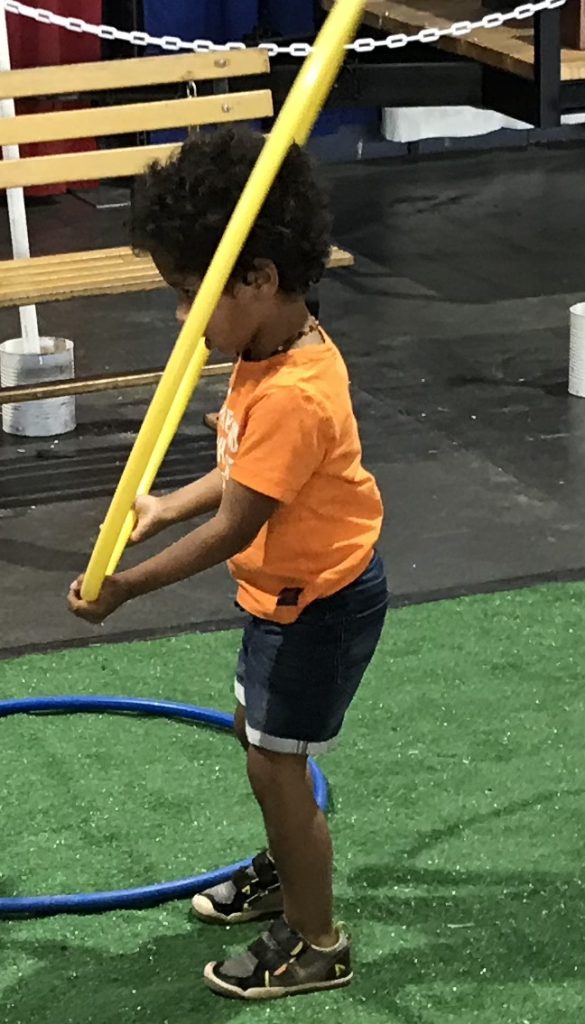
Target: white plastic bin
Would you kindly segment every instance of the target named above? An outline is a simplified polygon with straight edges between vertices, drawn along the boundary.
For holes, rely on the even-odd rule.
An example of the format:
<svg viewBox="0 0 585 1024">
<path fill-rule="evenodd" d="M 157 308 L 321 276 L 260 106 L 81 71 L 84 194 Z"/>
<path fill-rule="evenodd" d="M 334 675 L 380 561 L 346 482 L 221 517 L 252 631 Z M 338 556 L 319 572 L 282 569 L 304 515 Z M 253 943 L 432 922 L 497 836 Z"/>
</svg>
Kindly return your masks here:
<svg viewBox="0 0 585 1024">
<path fill-rule="evenodd" d="M 72 379 L 74 375 L 74 346 L 72 341 L 58 338 L 41 337 L 41 355 L 25 352 L 23 338 L 12 339 L 0 344 L 0 379 L 2 387 L 12 387 Z M 2 426 L 6 433 L 30 437 L 45 437 L 63 434 L 74 430 L 76 426 L 76 409 L 74 396 L 67 396 L 2 406 Z"/>
<path fill-rule="evenodd" d="M 585 302 L 581 302 L 570 308 L 570 344 L 569 367 L 569 394 L 580 397 L 585 397 Z"/>
</svg>

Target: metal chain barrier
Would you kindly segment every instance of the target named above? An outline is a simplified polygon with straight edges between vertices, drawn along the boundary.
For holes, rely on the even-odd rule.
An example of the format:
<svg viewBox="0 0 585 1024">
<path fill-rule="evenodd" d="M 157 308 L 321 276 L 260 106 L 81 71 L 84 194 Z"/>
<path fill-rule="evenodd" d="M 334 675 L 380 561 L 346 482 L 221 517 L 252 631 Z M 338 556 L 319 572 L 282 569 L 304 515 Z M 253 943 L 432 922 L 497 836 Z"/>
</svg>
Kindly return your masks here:
<svg viewBox="0 0 585 1024">
<path fill-rule="evenodd" d="M 128 43 L 137 47 L 156 47 L 168 52 L 178 52 L 184 50 L 200 53 L 246 49 L 244 42 L 229 42 L 223 45 L 200 39 L 188 41 L 172 36 L 156 37 L 141 31 L 126 32 L 109 25 L 99 25 L 75 18 L 61 16 L 45 9 L 33 7 L 15 0 L 0 0 L 8 13 L 32 19 L 43 24 L 54 25 L 72 32 L 90 34 L 109 41 L 115 40 Z M 414 42 L 435 43 L 446 36 L 461 37 L 480 29 L 501 28 L 507 21 L 528 19 L 545 10 L 553 10 L 564 6 L 567 0 L 539 0 L 535 3 L 522 3 L 511 11 L 490 13 L 478 21 L 461 20 L 443 28 L 425 28 L 415 34 L 396 33 L 383 39 L 361 38 L 348 45 L 347 49 L 356 53 L 369 53 L 382 48 L 397 49 Z M 270 56 L 287 55 L 302 59 L 311 53 L 312 45 L 298 41 L 284 47 L 269 42 L 253 47 L 265 50 Z"/>
</svg>

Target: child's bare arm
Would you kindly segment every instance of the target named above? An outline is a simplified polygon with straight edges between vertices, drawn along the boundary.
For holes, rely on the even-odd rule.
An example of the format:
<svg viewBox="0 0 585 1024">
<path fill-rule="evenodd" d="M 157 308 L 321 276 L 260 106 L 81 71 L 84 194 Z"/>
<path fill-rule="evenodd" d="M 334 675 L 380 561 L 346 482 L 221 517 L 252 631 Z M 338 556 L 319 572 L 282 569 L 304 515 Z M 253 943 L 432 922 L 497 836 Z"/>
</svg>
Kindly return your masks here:
<svg viewBox="0 0 585 1024">
<path fill-rule="evenodd" d="M 158 497 L 149 495 L 138 498 L 134 506 L 137 518 L 136 524 L 130 540 L 134 543 L 138 543 L 157 534 L 167 527 L 176 523 L 183 522 L 218 509 L 221 503 L 223 486 L 220 471 L 216 468 L 207 475 L 177 491 Z"/>
<path fill-rule="evenodd" d="M 72 585 L 69 596 L 69 608 L 78 616 L 94 623 L 100 622 L 128 600 L 143 595 L 188 578 L 231 558 L 249 546 L 280 505 L 276 500 L 229 480 L 224 491 L 221 506 L 214 517 L 157 555 L 134 567 L 106 579 L 100 596 L 96 602 L 88 603 L 81 598 L 82 576 Z"/>
<path fill-rule="evenodd" d="M 188 578 L 231 558 L 250 545 L 275 510 L 278 503 L 270 498 L 230 481 L 226 487 L 221 505 L 215 517 L 151 559 L 119 575 L 130 597 L 137 597 Z"/>
<path fill-rule="evenodd" d="M 208 474 L 196 481 L 176 491 L 163 496 L 162 500 L 164 509 L 173 522 L 182 522 L 206 513 L 217 510 L 221 504 L 223 489 L 223 482 L 220 470 L 216 468 Z"/>
</svg>

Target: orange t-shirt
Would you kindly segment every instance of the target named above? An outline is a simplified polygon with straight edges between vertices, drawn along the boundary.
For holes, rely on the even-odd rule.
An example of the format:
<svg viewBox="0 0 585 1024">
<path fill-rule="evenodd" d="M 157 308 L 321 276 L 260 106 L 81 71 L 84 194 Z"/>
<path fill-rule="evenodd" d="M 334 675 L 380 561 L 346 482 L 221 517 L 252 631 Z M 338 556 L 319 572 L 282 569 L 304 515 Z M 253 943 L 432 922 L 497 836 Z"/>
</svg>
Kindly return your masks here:
<svg viewBox="0 0 585 1024">
<path fill-rule="evenodd" d="M 362 466 L 362 449 L 351 401 L 347 368 L 336 346 L 327 338 L 323 344 L 307 346 L 257 362 L 238 361 L 219 420 L 218 437 L 218 464 L 223 476 L 279 501 L 280 506 L 251 545 L 228 563 L 231 572 L 239 585 L 238 602 L 246 611 L 258 617 L 283 623 L 294 622 L 309 602 L 332 595 L 358 578 L 368 565 L 381 531 L 383 508 L 376 481 Z"/>
</svg>

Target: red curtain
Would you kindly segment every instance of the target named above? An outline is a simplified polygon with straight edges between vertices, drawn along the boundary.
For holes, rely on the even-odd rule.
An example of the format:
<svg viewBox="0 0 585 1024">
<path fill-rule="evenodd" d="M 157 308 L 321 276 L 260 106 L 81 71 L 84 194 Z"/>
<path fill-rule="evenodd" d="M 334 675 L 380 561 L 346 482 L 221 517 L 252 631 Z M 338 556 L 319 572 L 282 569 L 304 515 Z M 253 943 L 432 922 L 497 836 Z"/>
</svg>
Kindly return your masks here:
<svg viewBox="0 0 585 1024">
<path fill-rule="evenodd" d="M 18 15 L 8 15 L 8 24 L 12 66 L 18 68 L 96 61 L 101 60 L 101 40 L 96 36 L 72 32 L 52 25 L 46 25 Z M 81 18 L 89 22 L 100 23 L 102 18 L 102 0 L 27 0 L 30 5 L 47 9 L 62 16 Z M 94 150 L 96 146 L 95 140 L 88 139 L 22 146 L 21 153 L 25 156 Z M 47 99 L 18 101 L 18 112 L 29 113 L 77 108 L 83 105 L 76 101 L 66 101 Z M 29 193 L 39 195 L 52 195 L 61 193 L 76 183 L 66 183 L 31 189 Z"/>
</svg>

